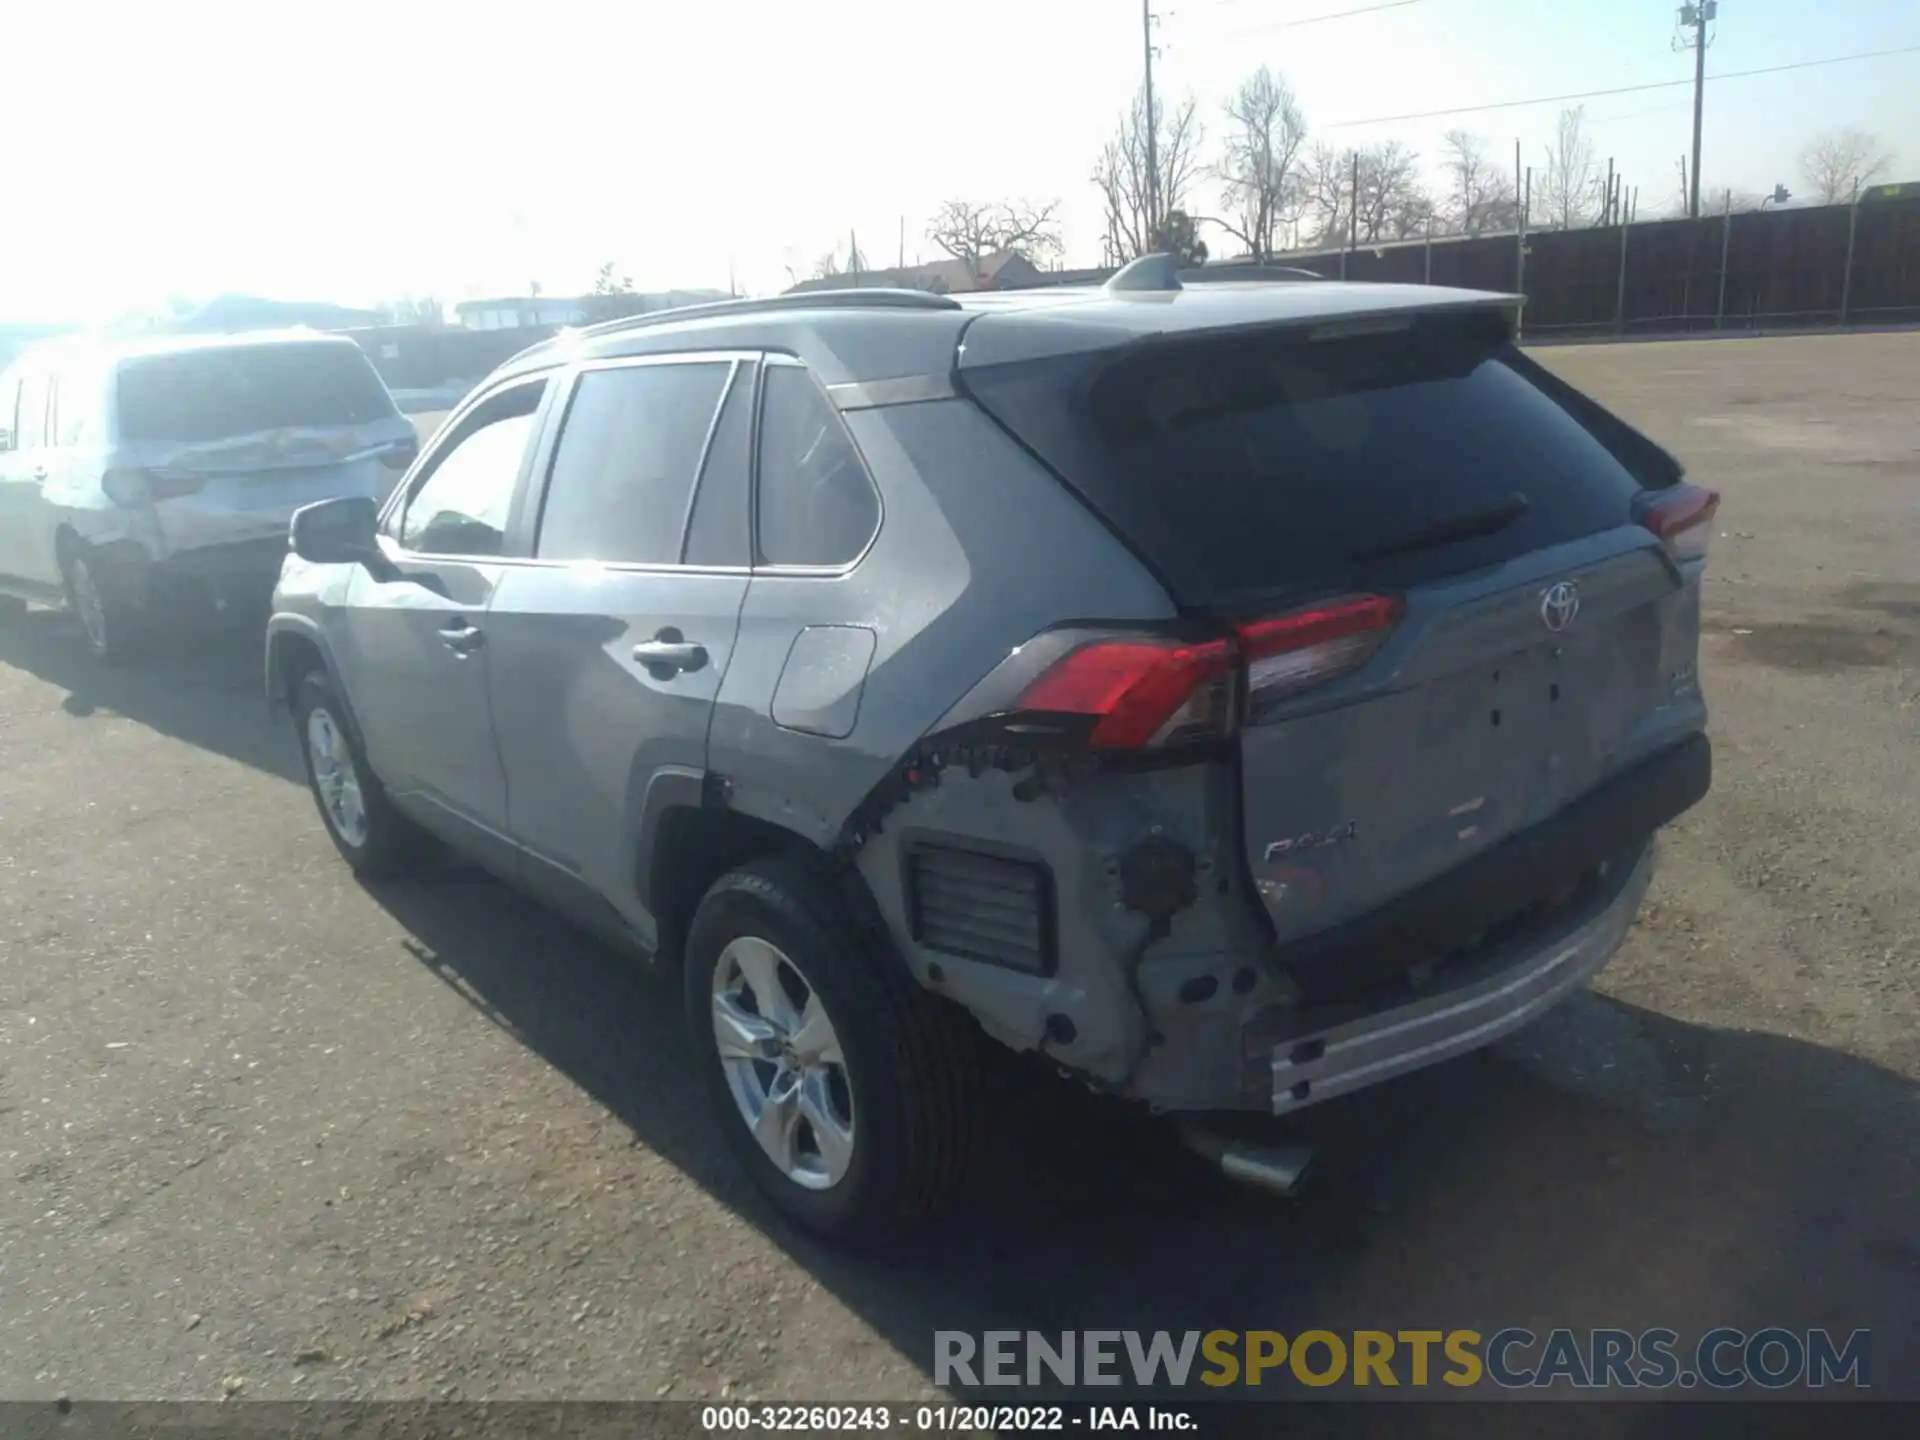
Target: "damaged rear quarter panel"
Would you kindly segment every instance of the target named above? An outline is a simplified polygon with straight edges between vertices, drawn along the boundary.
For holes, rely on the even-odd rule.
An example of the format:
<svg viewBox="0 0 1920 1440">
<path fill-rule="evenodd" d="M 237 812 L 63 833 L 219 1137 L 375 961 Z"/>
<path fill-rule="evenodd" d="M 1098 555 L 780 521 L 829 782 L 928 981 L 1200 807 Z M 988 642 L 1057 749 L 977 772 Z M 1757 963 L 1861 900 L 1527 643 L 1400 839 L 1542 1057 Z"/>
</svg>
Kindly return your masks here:
<svg viewBox="0 0 1920 1440">
<path fill-rule="evenodd" d="M 732 783 L 731 807 L 795 830 L 823 848 L 844 841 L 854 809 L 896 771 L 952 706 L 1018 646 L 1042 630 L 1076 620 L 1159 621 L 1176 614 L 1160 584 L 1056 480 L 967 399 L 945 399 L 851 413 L 846 419 L 882 494 L 883 524 L 865 559 L 843 576 L 755 573 L 711 732 L 710 765 Z M 1062 794 L 1015 800 L 1016 773 L 948 764 L 937 787 L 914 791 L 858 842 L 856 862 L 908 963 L 920 981 L 964 1004 L 991 1034 L 1015 1048 L 1038 1048 L 1080 1070 L 1118 1081 L 1142 1049 L 1140 1014 L 1123 965 L 1145 935 L 1145 921 L 1118 906 L 1117 856 L 1158 827 L 1194 850 L 1202 866 L 1202 899 L 1178 917 L 1140 973 L 1144 993 L 1172 992 L 1186 971 L 1183 955 L 1217 958 L 1252 944 L 1242 895 L 1223 902 L 1216 881 L 1232 873 L 1234 777 L 1216 761 L 1145 774 L 1089 776 Z M 1040 860 L 1052 873 L 1058 918 L 1056 971 L 1040 977 L 922 947 L 912 939 L 905 880 L 907 850 L 921 841 L 966 845 L 970 839 Z M 840 740 L 784 728 L 774 721 L 773 690 L 801 629 L 821 625 L 864 626 L 876 637 L 852 732 Z M 1047 1039 L 1049 1015 L 1070 1019 L 1073 1040 Z"/>
</svg>

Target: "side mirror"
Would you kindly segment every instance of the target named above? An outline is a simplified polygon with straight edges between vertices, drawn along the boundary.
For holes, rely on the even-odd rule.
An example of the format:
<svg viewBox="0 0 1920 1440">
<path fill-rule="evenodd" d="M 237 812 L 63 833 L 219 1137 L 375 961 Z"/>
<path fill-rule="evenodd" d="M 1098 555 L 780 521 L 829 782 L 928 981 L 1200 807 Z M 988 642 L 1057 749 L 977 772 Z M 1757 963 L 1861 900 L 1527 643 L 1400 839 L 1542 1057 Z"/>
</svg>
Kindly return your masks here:
<svg viewBox="0 0 1920 1440">
<path fill-rule="evenodd" d="M 290 526 L 290 549 L 301 559 L 314 564 L 365 564 L 376 576 L 392 568 L 377 543 L 377 506 L 370 497 L 343 497 L 305 505 L 294 512 Z"/>
</svg>

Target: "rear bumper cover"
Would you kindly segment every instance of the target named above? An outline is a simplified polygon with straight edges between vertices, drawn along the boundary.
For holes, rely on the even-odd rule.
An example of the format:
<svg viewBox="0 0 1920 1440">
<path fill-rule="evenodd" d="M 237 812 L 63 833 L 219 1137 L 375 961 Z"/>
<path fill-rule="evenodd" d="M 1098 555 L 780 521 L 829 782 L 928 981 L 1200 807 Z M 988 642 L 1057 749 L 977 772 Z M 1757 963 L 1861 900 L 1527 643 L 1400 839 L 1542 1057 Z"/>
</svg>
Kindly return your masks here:
<svg viewBox="0 0 1920 1440">
<path fill-rule="evenodd" d="M 1395 1077 L 1485 1045 L 1531 1022 L 1601 969 L 1623 941 L 1638 911 L 1656 863 L 1656 831 L 1704 796 L 1710 780 L 1711 748 L 1704 734 L 1670 745 L 1579 799 L 1551 819 L 1349 925 L 1274 952 L 1271 958 L 1300 980 L 1289 1000 L 1218 1008 L 1180 1003 L 1177 977 L 1153 983 L 1163 998 L 1152 1017 L 1164 1036 L 1128 1093 L 1168 1111 L 1267 1110 L 1282 1114 Z M 1248 956 L 1199 955 L 1179 958 L 1193 972 L 1229 973 Z"/>
<path fill-rule="evenodd" d="M 242 600 L 267 598 L 275 586 L 288 550 L 285 537 L 207 546 L 178 551 L 156 560 L 132 543 L 106 547 L 100 552 L 114 566 L 115 578 L 146 602 L 162 604 L 191 599 Z"/>
<path fill-rule="evenodd" d="M 1654 846 L 1647 844 L 1618 888 L 1594 910 L 1573 921 L 1572 928 L 1544 943 L 1536 937 L 1485 957 L 1444 978 L 1419 998 L 1316 1030 L 1311 1011 L 1299 1012 L 1300 1028 L 1271 1049 L 1271 1108 L 1275 1114 L 1287 1113 L 1477 1049 L 1531 1022 L 1598 972 L 1617 951 L 1635 917 L 1651 879 Z"/>
<path fill-rule="evenodd" d="M 1705 733 L 1697 733 L 1659 751 L 1571 802 L 1557 813 L 1380 908 L 1337 928 L 1284 945 L 1278 954 L 1309 1004 L 1356 999 L 1423 960 L 1473 946 L 1483 933 L 1497 928 L 1520 907 L 1570 884 L 1604 862 L 1631 849 L 1698 802 L 1711 784 L 1711 744 Z"/>
</svg>

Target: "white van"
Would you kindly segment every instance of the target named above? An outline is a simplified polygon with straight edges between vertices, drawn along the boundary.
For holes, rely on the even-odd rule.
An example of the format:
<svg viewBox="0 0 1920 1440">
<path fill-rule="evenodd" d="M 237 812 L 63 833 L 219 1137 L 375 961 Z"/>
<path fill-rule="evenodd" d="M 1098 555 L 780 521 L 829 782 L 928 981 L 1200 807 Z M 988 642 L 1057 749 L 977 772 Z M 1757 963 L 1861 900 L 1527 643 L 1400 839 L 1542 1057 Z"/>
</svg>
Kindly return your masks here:
<svg viewBox="0 0 1920 1440">
<path fill-rule="evenodd" d="M 265 602 L 280 572 L 293 510 L 330 497 L 383 495 L 417 449 L 416 434 L 362 349 L 347 337 L 300 331 L 116 341 L 59 341 L 30 350 L 0 376 L 0 595 L 70 605 L 98 657 L 117 662 L 138 653 L 147 621 L 159 610 L 200 602 Z"/>
</svg>

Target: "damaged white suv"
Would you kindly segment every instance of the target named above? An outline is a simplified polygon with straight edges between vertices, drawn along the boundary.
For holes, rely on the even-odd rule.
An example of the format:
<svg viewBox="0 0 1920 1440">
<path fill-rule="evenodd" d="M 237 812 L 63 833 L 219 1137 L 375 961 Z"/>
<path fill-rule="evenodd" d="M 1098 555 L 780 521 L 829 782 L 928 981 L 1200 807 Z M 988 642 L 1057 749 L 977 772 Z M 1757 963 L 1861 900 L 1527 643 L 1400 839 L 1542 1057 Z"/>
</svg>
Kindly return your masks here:
<svg viewBox="0 0 1920 1440">
<path fill-rule="evenodd" d="M 177 336 L 128 342 L 76 340 L 36 348 L 0 376 L 0 596 L 66 603 L 80 620 L 90 647 L 102 660 L 123 661 L 141 652 L 148 620 L 159 610 L 197 601 L 266 603 L 285 555 L 290 515 L 303 504 L 339 497 L 380 497 L 415 455 L 417 436 L 362 349 L 345 336 L 294 331 L 235 335 Z"/>
</svg>

